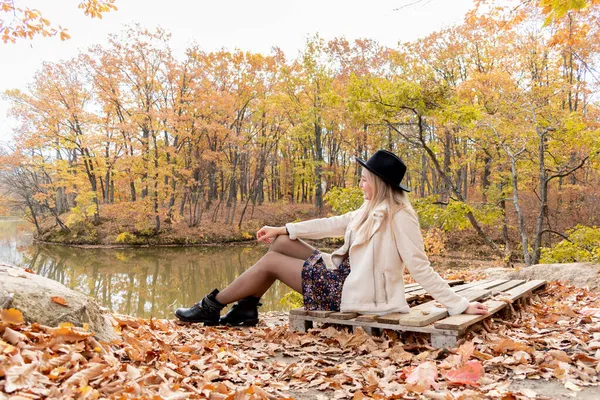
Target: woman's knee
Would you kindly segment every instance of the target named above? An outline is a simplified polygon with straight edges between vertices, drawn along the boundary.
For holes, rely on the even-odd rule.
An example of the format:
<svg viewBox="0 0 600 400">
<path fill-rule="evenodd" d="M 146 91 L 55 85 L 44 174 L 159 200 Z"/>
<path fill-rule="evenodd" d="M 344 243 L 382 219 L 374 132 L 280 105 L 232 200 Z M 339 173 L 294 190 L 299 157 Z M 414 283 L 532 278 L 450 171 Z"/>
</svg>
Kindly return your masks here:
<svg viewBox="0 0 600 400">
<path fill-rule="evenodd" d="M 258 268 L 263 272 L 270 276 L 274 276 L 278 263 L 277 259 L 280 258 L 281 254 L 275 251 L 269 251 L 259 261 L 256 266 Z"/>
</svg>

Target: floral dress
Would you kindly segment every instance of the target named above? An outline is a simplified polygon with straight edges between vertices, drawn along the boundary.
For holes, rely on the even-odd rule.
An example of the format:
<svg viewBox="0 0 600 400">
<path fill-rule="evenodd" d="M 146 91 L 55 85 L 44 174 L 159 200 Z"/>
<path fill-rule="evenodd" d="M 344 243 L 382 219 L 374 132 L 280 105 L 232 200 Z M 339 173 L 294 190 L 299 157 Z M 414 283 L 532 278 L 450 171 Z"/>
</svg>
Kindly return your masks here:
<svg viewBox="0 0 600 400">
<path fill-rule="evenodd" d="M 327 269 L 322 258 L 320 250 L 315 250 L 306 260 L 303 266 L 302 273 L 302 292 L 305 310 L 339 311 L 340 307 L 343 283 L 350 272 L 350 264 L 348 255 L 343 261 L 336 271 Z"/>
</svg>

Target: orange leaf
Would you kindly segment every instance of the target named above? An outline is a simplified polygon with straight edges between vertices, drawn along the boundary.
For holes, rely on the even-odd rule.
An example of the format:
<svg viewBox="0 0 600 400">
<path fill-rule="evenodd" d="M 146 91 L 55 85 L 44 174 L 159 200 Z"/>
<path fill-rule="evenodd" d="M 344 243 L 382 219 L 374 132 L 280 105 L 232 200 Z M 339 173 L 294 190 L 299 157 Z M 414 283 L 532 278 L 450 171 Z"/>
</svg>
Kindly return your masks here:
<svg viewBox="0 0 600 400">
<path fill-rule="evenodd" d="M 67 323 L 62 323 L 56 328 L 51 328 L 50 332 L 53 336 L 62 338 L 68 342 L 74 342 L 84 340 L 89 337 L 93 335 L 93 333 L 80 328 L 75 327 L 71 324 Z"/>
<path fill-rule="evenodd" d="M 32 274 L 36 274 L 33 270 L 29 268 L 25 268 L 25 271 Z"/>
<path fill-rule="evenodd" d="M 19 325 L 17 324 L 22 324 L 24 323 L 24 319 L 22 314 L 21 311 L 20 311 L 16 309 L 13 308 L 9 309 L 4 309 L 0 310 L 0 315 L 2 319 L 2 321 L 8 324 Z"/>
<path fill-rule="evenodd" d="M 476 360 L 473 360 L 466 363 L 463 367 L 451 370 L 446 373 L 446 380 L 454 384 L 477 385 L 479 380 L 483 375 L 484 371 L 481 362 Z"/>
<path fill-rule="evenodd" d="M 52 296 L 51 299 L 53 302 L 64 306 L 67 306 L 67 303 L 65 298 L 64 297 L 56 296 Z"/>
</svg>

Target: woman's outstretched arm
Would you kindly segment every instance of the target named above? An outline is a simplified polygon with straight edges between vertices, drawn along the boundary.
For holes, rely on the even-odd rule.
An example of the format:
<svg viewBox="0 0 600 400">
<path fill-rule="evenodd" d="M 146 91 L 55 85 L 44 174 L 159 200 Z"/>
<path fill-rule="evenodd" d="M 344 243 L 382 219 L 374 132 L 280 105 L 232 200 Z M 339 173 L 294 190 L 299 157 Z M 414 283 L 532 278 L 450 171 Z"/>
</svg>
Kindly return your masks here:
<svg viewBox="0 0 600 400">
<path fill-rule="evenodd" d="M 397 212 L 394 216 L 393 226 L 395 239 L 397 248 L 400 255 L 410 273 L 419 284 L 432 295 L 432 297 L 446 307 L 450 315 L 454 315 L 463 313 L 476 314 L 484 314 L 488 313 L 486 305 L 476 302 L 469 303 L 468 299 L 455 293 L 450 287 L 431 266 L 428 258 L 425 252 L 421 233 L 418 218 L 414 210 L 405 208 Z"/>
</svg>

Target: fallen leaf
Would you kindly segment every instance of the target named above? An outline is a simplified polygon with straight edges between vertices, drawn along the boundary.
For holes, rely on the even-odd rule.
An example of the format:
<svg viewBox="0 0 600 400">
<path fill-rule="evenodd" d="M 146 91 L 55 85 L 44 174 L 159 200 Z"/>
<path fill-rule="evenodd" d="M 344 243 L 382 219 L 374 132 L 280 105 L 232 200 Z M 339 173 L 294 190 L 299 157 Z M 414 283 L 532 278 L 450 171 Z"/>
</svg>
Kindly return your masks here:
<svg viewBox="0 0 600 400">
<path fill-rule="evenodd" d="M 6 327 L 2 338 L 13 345 L 17 345 L 18 343 L 23 342 L 27 340 L 27 337 L 23 334 L 7 327 Z"/>
<path fill-rule="evenodd" d="M 0 318 L 1 316 L 3 322 L 8 324 L 11 325 L 19 325 L 24 323 L 24 319 L 22 314 L 21 311 L 20 311 L 16 309 L 12 308 L 10 309 L 4 309 L 0 310 Z"/>
<path fill-rule="evenodd" d="M 565 386 L 566 389 L 573 391 L 578 392 L 582 390 L 583 389 L 572 382 L 571 381 L 567 381 L 564 386 Z"/>
<path fill-rule="evenodd" d="M 434 362 L 428 361 L 419 365 L 410 372 L 406 378 L 407 388 L 412 391 L 421 393 L 432 388 L 436 389 L 440 386 L 436 381 L 438 376 L 437 366 Z"/>
<path fill-rule="evenodd" d="M 51 334 L 56 337 L 60 337 L 68 342 L 74 342 L 84 340 L 89 337 L 93 335 L 93 333 L 85 330 L 82 328 L 78 328 L 69 323 L 62 323 L 56 328 L 51 328 L 50 331 Z"/>
<path fill-rule="evenodd" d="M 37 366 L 37 362 L 23 365 L 10 367 L 6 371 L 5 377 L 6 381 L 4 387 L 4 392 L 11 393 L 17 390 L 22 389 L 28 388 L 34 385 L 36 378 L 35 374 Z"/>
<path fill-rule="evenodd" d="M 467 362 L 464 366 L 448 371 L 445 375 L 446 380 L 454 384 L 476 385 L 480 384 L 478 382 L 482 377 L 484 373 L 483 367 L 480 361 L 472 360 Z"/>
<path fill-rule="evenodd" d="M 55 303 L 63 306 L 67 306 L 67 302 L 65 298 L 64 297 L 56 296 L 52 296 L 51 299 L 51 301 Z"/>
</svg>

